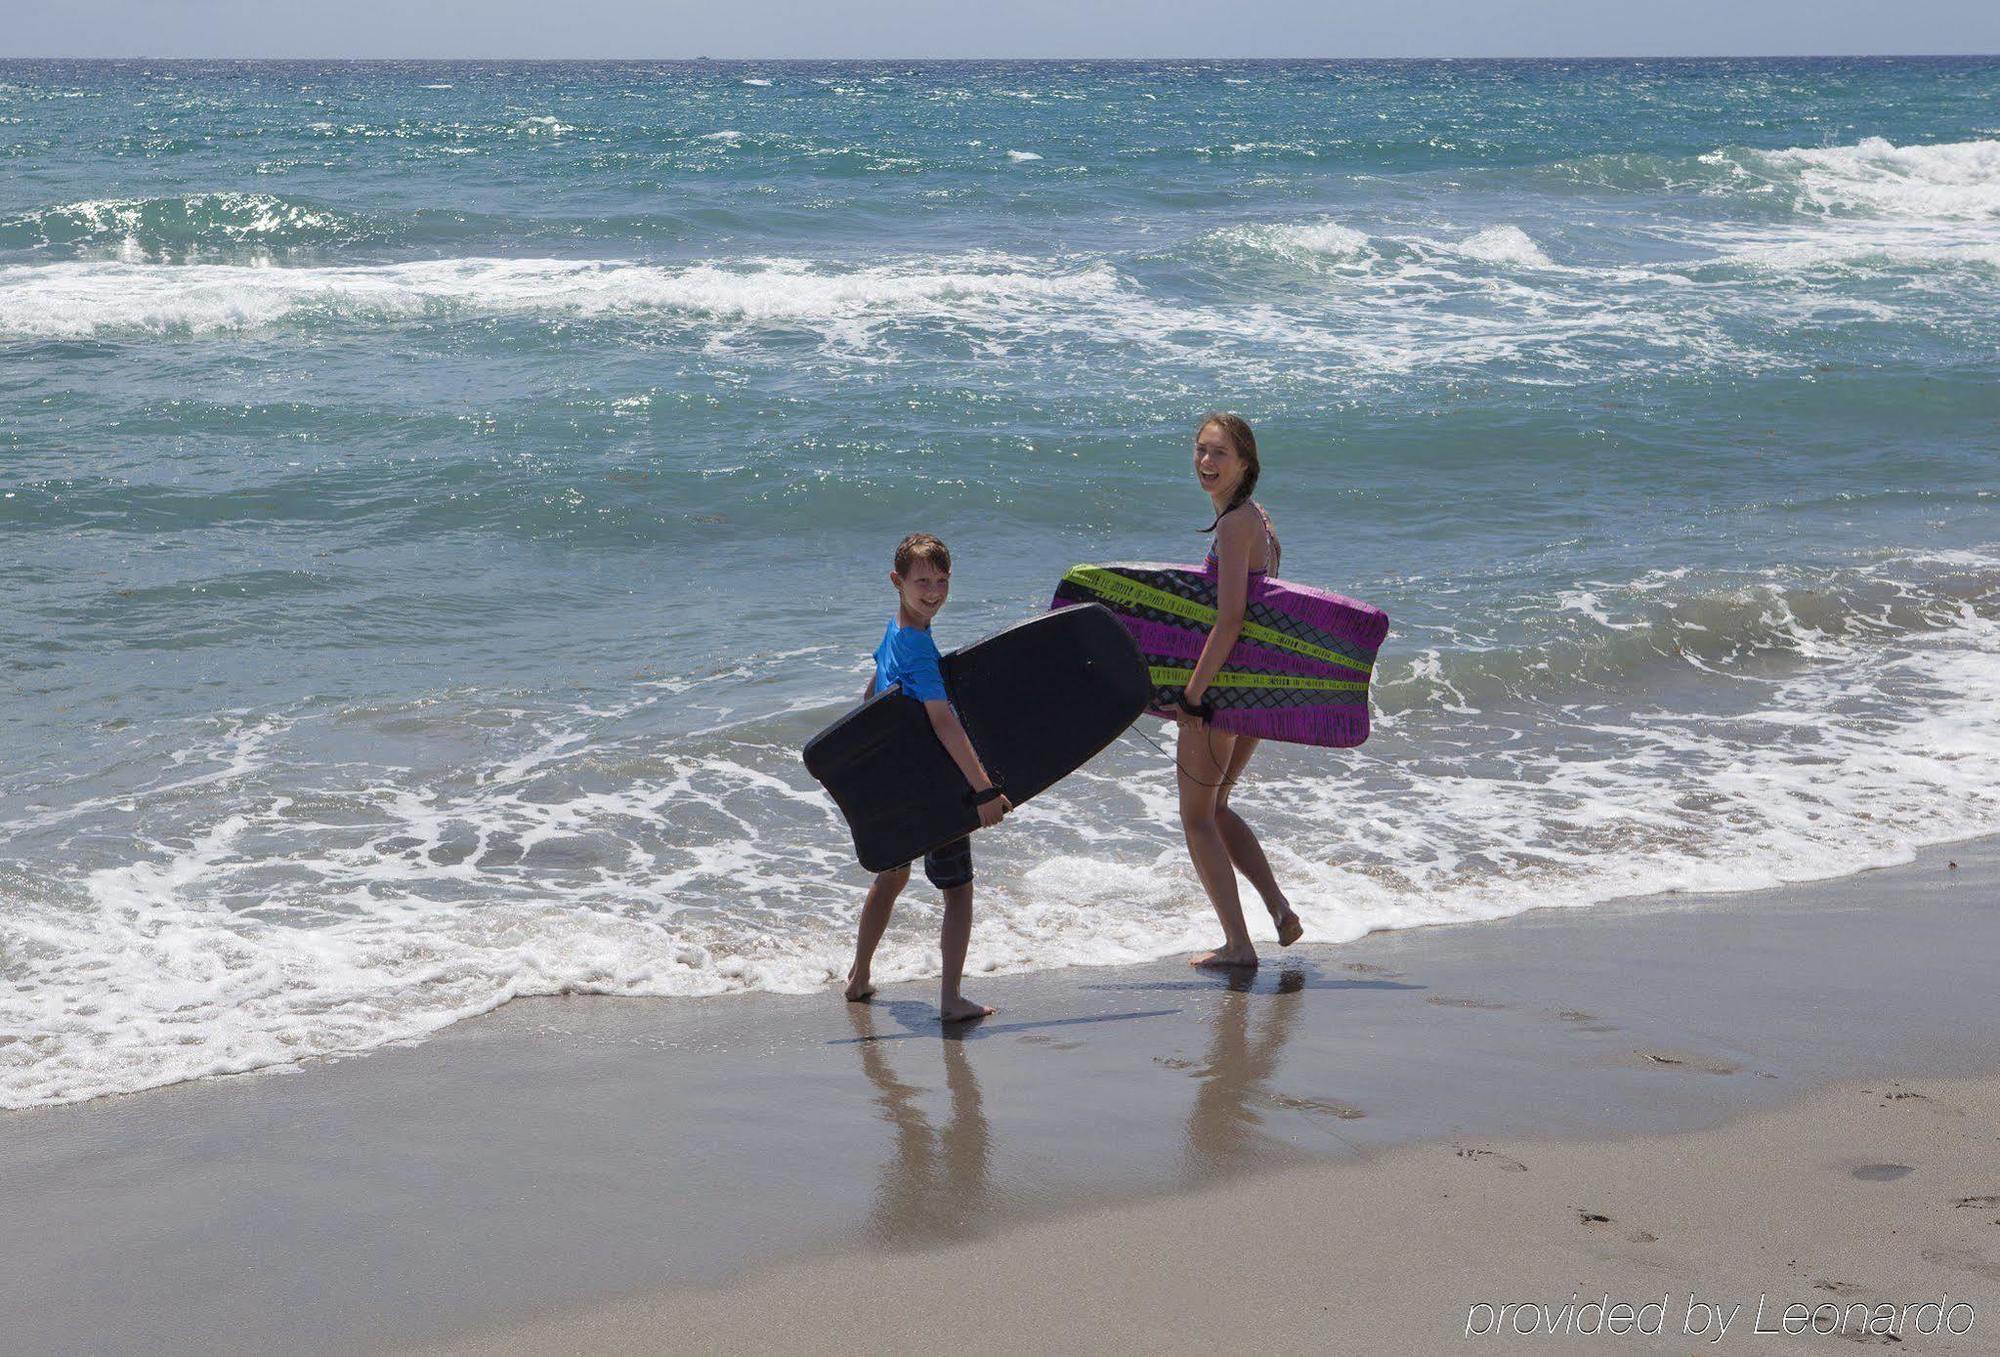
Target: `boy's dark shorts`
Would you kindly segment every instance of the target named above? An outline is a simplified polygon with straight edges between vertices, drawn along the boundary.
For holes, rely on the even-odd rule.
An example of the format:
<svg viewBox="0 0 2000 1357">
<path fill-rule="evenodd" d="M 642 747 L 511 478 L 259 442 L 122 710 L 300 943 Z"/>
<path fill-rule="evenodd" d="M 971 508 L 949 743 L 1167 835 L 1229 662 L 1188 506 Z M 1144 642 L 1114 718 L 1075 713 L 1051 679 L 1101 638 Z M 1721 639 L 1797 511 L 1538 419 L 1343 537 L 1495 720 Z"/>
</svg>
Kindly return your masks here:
<svg viewBox="0 0 2000 1357">
<path fill-rule="evenodd" d="M 968 835 L 925 854 L 923 862 L 925 876 L 937 889 L 946 890 L 971 884 L 974 879 L 974 874 L 970 839 Z"/>
</svg>

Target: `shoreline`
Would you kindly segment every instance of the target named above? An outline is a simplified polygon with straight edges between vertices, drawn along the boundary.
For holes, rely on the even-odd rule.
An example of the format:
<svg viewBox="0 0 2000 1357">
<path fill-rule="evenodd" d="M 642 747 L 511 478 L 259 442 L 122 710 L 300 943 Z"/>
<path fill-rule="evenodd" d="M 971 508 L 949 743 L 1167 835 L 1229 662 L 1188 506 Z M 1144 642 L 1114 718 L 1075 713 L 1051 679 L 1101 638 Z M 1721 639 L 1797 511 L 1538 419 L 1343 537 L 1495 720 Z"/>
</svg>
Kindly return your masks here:
<svg viewBox="0 0 2000 1357">
<path fill-rule="evenodd" d="M 1259 907 L 1246 910 L 1265 969 L 1308 956 L 1339 951 L 1371 939 L 1504 924 L 1541 914 L 1602 913 L 1608 917 L 1622 911 L 1678 908 L 1691 900 L 1724 907 L 1734 900 L 1813 888 L 1910 868 L 1932 855 L 1947 857 L 1960 847 L 2000 842 L 2000 831 L 1918 842 L 1895 850 L 1895 860 L 1842 867 L 1834 873 L 1722 889 L 1698 885 L 1555 904 L 1521 906 L 1509 912 L 1376 925 L 1356 934 L 1327 940 L 1309 934 L 1297 950 L 1280 949 Z M 432 1026 L 348 1049 L 317 1050 L 285 1060 L 178 1074 L 169 1081 L 108 1089 L 57 1101 L 0 1106 L 0 1118 L 166 1092 L 192 1085 L 235 1082 L 303 1073 L 319 1066 L 371 1058 L 381 1053 L 409 1049 L 451 1034 L 466 1026 L 501 1019 L 515 1005 L 603 1001 L 665 1005 L 813 1000 L 837 986 L 848 952 L 827 969 L 826 989 L 808 990 L 754 988 L 690 994 L 633 992 L 581 988 L 556 992 L 542 990 L 501 998 Z M 977 988 L 1020 981 L 1055 980 L 1063 976 L 1173 965 L 1194 952 L 1214 946 L 1206 920 L 1182 944 L 1166 952 L 1104 960 L 1063 960 L 1023 967 L 1001 963 L 1001 969 L 967 973 L 967 984 Z M 936 985 L 935 935 L 924 934 L 915 949 L 926 969 L 908 975 L 887 950 L 878 954 L 877 975 L 888 974 L 879 986 L 906 990 Z M 975 949 L 981 927 L 993 928 L 996 921 L 974 918 Z"/>
<path fill-rule="evenodd" d="M 2000 839 L 1923 851 L 1914 865 L 1756 893 L 1669 897 L 1376 934 L 1275 957 L 1247 984 L 1191 973 L 1179 962 L 986 978 L 978 990 L 1001 1014 L 942 1040 L 926 982 L 889 985 L 874 1005 L 844 1006 L 833 996 L 742 995 L 729 1005 L 595 998 L 521 1000 L 413 1046 L 302 1066 L 294 1074 L 195 1082 L 113 1099 L 0 1114 L 0 1189 L 12 1206 L 0 1231 L 20 1263 L 0 1286 L 0 1320 L 34 1352 L 489 1350 L 558 1323 L 603 1333 L 606 1350 L 637 1350 L 632 1308 L 713 1320 L 759 1287 L 908 1274 L 910 1293 L 872 1283 L 860 1314 L 921 1321 L 922 1269 L 971 1247 L 984 1266 L 1037 1232 L 1081 1232 L 1095 1250 L 1124 1241 L 1146 1277 L 1145 1230 L 1222 1218 L 1255 1228 L 1259 1203 L 1343 1173 L 1377 1196 L 1450 1145 L 1482 1164 L 1522 1152 L 1582 1166 L 1640 1138 L 1721 1136 L 1864 1081 L 2000 1075 L 1988 965 L 2000 938 Z M 1443 1265 L 1477 1243 L 1409 1222 L 1409 1257 Z M 1336 1256 L 1311 1285 L 1359 1325 L 1346 1263 Z M 1945 1262 L 1934 1270 L 1970 1293 L 1989 1278 Z M 1991 1248 L 1959 1257 L 1973 1269 L 2000 1264 L 2000 1229 Z M 1279 1213 L 1263 1243 L 1312 1224 Z M 1780 1165 L 1759 1162 L 1753 1183 L 1781 1179 Z M 1126 1294 L 1107 1280 L 1094 1307 Z"/>
</svg>

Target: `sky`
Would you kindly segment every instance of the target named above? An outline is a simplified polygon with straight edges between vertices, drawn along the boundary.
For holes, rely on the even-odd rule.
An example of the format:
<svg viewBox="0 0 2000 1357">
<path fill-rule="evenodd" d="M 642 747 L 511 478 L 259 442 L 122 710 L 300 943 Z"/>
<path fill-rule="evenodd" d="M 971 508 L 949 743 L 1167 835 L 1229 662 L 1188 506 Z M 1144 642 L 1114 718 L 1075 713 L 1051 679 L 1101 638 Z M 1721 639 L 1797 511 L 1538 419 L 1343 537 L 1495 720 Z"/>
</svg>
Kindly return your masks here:
<svg viewBox="0 0 2000 1357">
<path fill-rule="evenodd" d="M 692 58 L 1265 57 L 1964 54 L 2000 53 L 2000 0 L 1371 0 L 816 0 L 219 0 L 0 0 L 0 57 Z"/>
</svg>

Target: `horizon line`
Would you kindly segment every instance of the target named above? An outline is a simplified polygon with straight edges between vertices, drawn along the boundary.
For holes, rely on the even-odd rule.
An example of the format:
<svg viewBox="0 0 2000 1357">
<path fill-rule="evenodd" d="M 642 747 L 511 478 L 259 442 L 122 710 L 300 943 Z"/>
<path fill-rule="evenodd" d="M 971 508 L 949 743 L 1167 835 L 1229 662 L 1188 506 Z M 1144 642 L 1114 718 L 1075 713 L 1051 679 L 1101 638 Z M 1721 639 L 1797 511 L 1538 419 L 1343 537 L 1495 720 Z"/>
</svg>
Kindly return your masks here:
<svg viewBox="0 0 2000 1357">
<path fill-rule="evenodd" d="M 522 64 L 527 65 L 599 64 L 651 65 L 672 64 L 795 64 L 845 62 L 932 64 L 937 63 L 1156 63 L 1161 62 L 1290 64 L 1391 62 L 1704 61 L 1765 60 L 2000 60 L 2000 52 L 1882 52 L 1768 52 L 1621 54 L 1289 56 L 1160 55 L 1150 56 L 751 56 L 575 56 L 553 57 L 504 56 L 180 55 L 0 55 L 0 64 L 44 62 L 239 62 L 243 63 L 344 62 L 359 64 L 389 64 L 409 62 Z"/>
</svg>

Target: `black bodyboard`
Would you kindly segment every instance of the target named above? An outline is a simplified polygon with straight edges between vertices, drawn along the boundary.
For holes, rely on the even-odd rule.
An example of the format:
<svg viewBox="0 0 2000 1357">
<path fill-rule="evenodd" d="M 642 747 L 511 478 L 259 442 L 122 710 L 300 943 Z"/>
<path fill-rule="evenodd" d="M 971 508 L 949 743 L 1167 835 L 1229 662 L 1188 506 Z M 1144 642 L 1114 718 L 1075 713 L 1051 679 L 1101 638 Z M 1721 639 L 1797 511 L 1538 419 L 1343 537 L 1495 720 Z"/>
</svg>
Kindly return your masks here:
<svg viewBox="0 0 2000 1357">
<path fill-rule="evenodd" d="M 1134 640 L 1112 612 L 1099 604 L 1068 608 L 1023 622 L 941 658 L 947 693 L 982 761 L 1016 806 L 1053 785 L 1101 751 L 1143 713 L 1152 693 L 1149 672 Z M 967 803 L 968 784 L 938 739 L 920 702 L 895 690 L 873 697 L 814 737 L 802 750 L 807 770 L 827 788 L 846 819 L 862 866 L 877 872 L 907 863 L 978 828 L 977 811 Z"/>
</svg>

